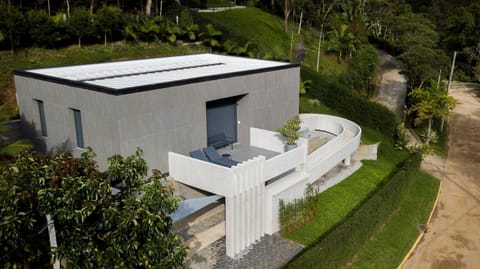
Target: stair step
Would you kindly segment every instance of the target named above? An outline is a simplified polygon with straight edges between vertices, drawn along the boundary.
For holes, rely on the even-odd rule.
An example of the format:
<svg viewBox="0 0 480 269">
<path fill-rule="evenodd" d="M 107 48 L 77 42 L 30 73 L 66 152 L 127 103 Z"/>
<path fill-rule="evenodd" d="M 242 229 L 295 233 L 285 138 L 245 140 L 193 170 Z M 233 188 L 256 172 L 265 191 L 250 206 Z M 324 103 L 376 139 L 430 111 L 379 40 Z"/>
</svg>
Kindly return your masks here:
<svg viewBox="0 0 480 269">
<path fill-rule="evenodd" d="M 175 232 L 179 235 L 186 241 L 198 234 L 212 227 L 225 220 L 224 207 L 223 203 L 217 202 L 181 220 L 174 223 L 173 227 Z"/>
<path fill-rule="evenodd" d="M 209 245 L 225 236 L 225 221 L 222 221 L 209 228 L 198 233 L 194 235 L 184 242 L 184 245 L 188 247 L 189 251 L 187 259 L 191 257 L 196 253 Z"/>
</svg>

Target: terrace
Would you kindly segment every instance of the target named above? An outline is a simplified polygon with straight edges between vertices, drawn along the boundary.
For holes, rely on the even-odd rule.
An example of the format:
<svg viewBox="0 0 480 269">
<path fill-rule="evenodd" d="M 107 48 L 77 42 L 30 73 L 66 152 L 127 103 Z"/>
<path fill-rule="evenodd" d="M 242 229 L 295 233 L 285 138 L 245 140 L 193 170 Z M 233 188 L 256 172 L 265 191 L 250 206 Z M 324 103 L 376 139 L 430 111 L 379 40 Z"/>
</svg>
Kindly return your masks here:
<svg viewBox="0 0 480 269">
<path fill-rule="evenodd" d="M 169 151 L 169 168 L 170 174 L 176 181 L 225 197 L 226 230 L 226 251 L 228 256 L 233 257 L 259 239 L 265 234 L 273 234 L 279 230 L 278 213 L 279 200 L 283 200 L 287 203 L 295 199 L 303 197 L 306 186 L 312 183 L 343 161 L 344 165 L 349 165 L 351 156 L 358 148 L 360 142 L 361 130 L 359 126 L 352 122 L 335 116 L 312 114 L 300 114 L 302 135 L 297 141 L 298 148 L 285 152 L 285 142 L 282 136 L 276 132 L 255 128 L 250 128 L 250 145 L 235 144 L 218 150 L 219 154 L 223 154 L 239 163 L 231 167 L 226 167 L 175 153 Z"/>
</svg>

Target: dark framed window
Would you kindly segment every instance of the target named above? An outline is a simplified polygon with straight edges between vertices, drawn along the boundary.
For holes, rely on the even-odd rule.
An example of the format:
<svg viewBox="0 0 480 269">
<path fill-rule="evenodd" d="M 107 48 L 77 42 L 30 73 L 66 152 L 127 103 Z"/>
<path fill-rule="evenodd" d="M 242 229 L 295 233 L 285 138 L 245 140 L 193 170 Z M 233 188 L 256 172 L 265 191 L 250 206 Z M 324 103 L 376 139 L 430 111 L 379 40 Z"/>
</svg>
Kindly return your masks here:
<svg viewBox="0 0 480 269">
<path fill-rule="evenodd" d="M 34 99 L 37 104 L 39 113 L 40 122 L 41 134 L 43 137 L 47 137 L 47 131 L 45 115 L 44 105 L 43 101 Z"/>
<path fill-rule="evenodd" d="M 81 114 L 80 110 L 74 109 L 70 109 L 73 111 L 75 127 L 75 131 L 76 137 L 77 147 L 82 148 L 84 148 L 84 144 L 83 129 L 82 125 Z"/>
</svg>

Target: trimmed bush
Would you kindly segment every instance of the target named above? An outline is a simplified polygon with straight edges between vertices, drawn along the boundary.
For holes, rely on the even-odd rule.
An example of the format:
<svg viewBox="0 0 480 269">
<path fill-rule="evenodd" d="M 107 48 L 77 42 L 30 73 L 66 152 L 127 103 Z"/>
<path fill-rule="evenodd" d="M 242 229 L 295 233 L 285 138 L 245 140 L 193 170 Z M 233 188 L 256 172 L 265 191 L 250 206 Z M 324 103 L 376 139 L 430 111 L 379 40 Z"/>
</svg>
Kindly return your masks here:
<svg viewBox="0 0 480 269">
<path fill-rule="evenodd" d="M 292 202 L 287 204 L 282 200 L 280 200 L 279 205 L 280 229 L 280 233 L 285 236 L 287 234 L 293 233 L 299 229 L 304 225 L 315 217 L 316 213 L 318 200 L 317 197 L 318 192 L 314 190 L 312 186 L 308 184 L 305 194 L 305 198 L 296 199 Z"/>
<path fill-rule="evenodd" d="M 413 155 L 384 186 L 379 188 L 378 191 L 369 198 L 351 215 L 346 217 L 344 221 L 306 248 L 287 264 L 284 268 L 339 268 L 349 261 L 358 250 L 375 232 L 397 208 L 413 179 L 418 172 L 421 156 L 417 155 Z"/>
</svg>

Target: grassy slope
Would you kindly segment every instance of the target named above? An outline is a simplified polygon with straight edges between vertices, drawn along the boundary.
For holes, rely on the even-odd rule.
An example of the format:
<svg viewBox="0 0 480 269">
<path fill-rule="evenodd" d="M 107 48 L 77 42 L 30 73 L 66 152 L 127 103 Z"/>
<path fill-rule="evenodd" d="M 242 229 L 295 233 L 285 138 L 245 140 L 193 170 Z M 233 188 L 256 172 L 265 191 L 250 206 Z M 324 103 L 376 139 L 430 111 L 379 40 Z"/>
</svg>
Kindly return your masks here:
<svg viewBox="0 0 480 269">
<path fill-rule="evenodd" d="M 290 43 L 290 36 L 283 31 L 283 21 L 278 17 L 268 13 L 264 12 L 259 9 L 252 7 L 248 7 L 244 9 L 237 9 L 223 12 L 211 13 L 202 13 L 202 16 L 209 18 L 214 24 L 219 24 L 230 30 L 232 33 L 223 33 L 229 35 L 236 35 L 251 41 L 257 46 L 258 50 L 263 52 L 266 54 L 275 54 L 281 58 L 288 58 Z"/>
<path fill-rule="evenodd" d="M 248 8 L 215 13 L 202 13 L 201 16 L 207 18 L 214 24 L 218 24 L 228 29 L 229 33 L 223 33 L 229 36 L 238 36 L 245 40 L 251 40 L 257 47 L 261 58 L 290 59 L 290 46 L 293 29 L 293 37 L 295 41 L 303 37 L 307 54 L 303 64 L 309 66 L 315 67 L 316 63 L 318 40 L 318 32 L 314 29 L 308 28 L 304 26 L 301 35 L 297 35 L 298 25 L 290 25 L 289 32 L 284 31 L 283 19 L 253 7 L 246 7 Z M 348 68 L 345 62 L 338 64 L 334 55 L 327 54 L 323 53 L 326 46 L 324 42 L 320 64 L 320 69 L 324 72 L 343 72 Z M 293 43 L 294 49 L 293 55 L 295 55 L 296 42 Z"/>
<path fill-rule="evenodd" d="M 374 161 L 368 160 L 363 161 L 363 166 L 355 173 L 340 183 L 320 194 L 318 206 L 318 213 L 314 220 L 296 232 L 287 237 L 304 245 L 308 245 L 312 243 L 339 223 L 354 210 L 381 185 L 388 179 L 399 163 L 407 158 L 408 154 L 405 152 L 396 151 L 389 139 L 378 132 L 362 126 L 363 133 L 362 138 L 363 143 L 368 143 L 381 141 L 378 160 Z"/>
<path fill-rule="evenodd" d="M 401 203 L 399 209 L 377 234 L 360 249 L 352 263 L 350 268 L 396 268 L 408 251 L 420 233 L 417 228 L 418 224 L 422 224 L 426 223 L 438 191 L 439 185 L 439 181 L 426 173 L 421 172 L 415 180 L 410 190 Z"/>
</svg>

